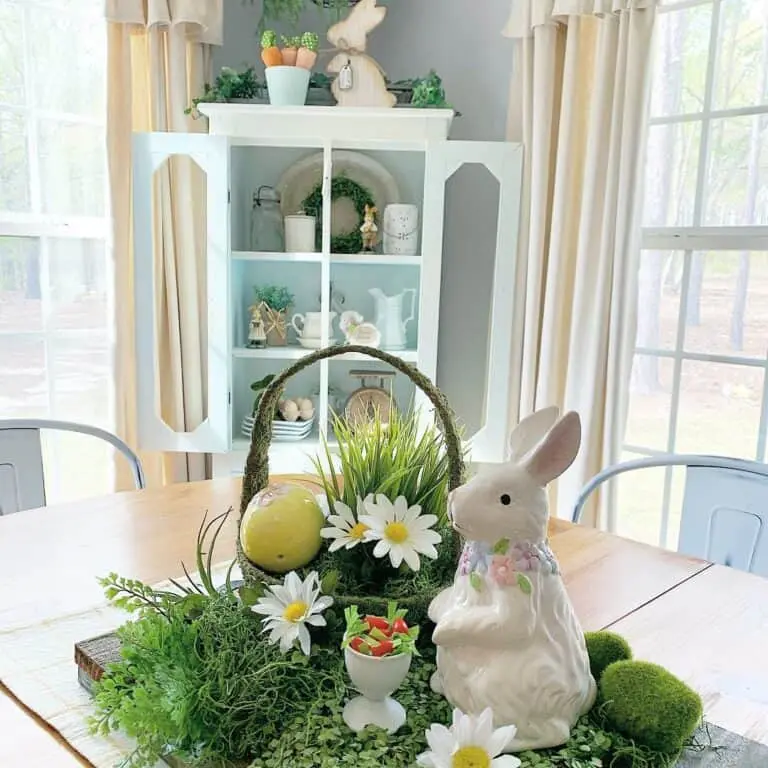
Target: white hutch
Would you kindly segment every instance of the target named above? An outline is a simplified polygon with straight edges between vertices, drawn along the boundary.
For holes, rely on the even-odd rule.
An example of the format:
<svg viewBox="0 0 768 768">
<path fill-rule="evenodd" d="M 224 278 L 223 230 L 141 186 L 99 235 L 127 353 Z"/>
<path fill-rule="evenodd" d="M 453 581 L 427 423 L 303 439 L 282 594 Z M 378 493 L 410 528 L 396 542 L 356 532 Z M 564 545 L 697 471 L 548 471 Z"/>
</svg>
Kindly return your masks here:
<svg viewBox="0 0 768 768">
<path fill-rule="evenodd" d="M 492 301 L 489 308 L 488 361 L 483 411 L 493 416 L 469 440 L 472 462 L 503 461 L 508 428 L 513 310 L 509 295 L 516 280 L 516 253 L 522 161 L 522 146 L 505 142 L 452 141 L 447 138 L 454 114 L 449 110 L 316 107 L 288 108 L 239 104 L 206 104 L 199 108 L 209 119 L 209 134 L 151 133 L 134 136 L 135 279 L 139 423 L 139 440 L 141 449 L 212 453 L 215 476 L 241 473 L 249 441 L 241 433 L 241 421 L 252 412 L 252 383 L 308 353 L 290 332 L 287 347 L 248 348 L 248 306 L 254 303 L 254 285 L 287 285 L 295 296 L 293 312 L 322 311 L 323 347 L 329 343 L 328 319 L 338 301 L 373 321 L 373 300 L 368 290 L 376 286 L 388 295 L 415 288 L 417 297 L 416 316 L 408 328 L 406 349 L 394 353 L 436 379 L 446 181 L 464 164 L 484 165 L 500 184 Z M 191 432 L 175 432 L 158 416 L 159 403 L 152 222 L 153 173 L 172 155 L 189 155 L 206 175 L 207 237 L 207 316 L 200 318 L 207 340 L 207 419 Z M 333 206 L 330 202 L 335 157 L 351 152 L 361 153 L 387 169 L 400 189 L 400 202 L 416 204 L 420 210 L 419 250 L 416 256 L 332 253 Z M 254 193 L 261 186 L 275 187 L 287 169 L 306 157 L 319 154 L 318 173 L 322 173 L 322 248 L 316 252 L 288 253 L 256 249 L 252 241 L 250 218 Z M 380 362 L 350 354 L 323 361 L 295 377 L 288 385 L 287 396 L 313 396 L 315 404 L 314 432 L 300 442 L 273 442 L 269 462 L 274 472 L 307 472 L 324 438 L 333 445 L 333 433 L 329 426 L 332 412 L 357 385 L 351 374 L 358 369 L 387 370 Z M 392 385 L 395 401 L 401 409 L 416 406 L 429 416 L 428 402 L 399 374 Z M 339 339 L 337 318 L 332 327 Z"/>
</svg>

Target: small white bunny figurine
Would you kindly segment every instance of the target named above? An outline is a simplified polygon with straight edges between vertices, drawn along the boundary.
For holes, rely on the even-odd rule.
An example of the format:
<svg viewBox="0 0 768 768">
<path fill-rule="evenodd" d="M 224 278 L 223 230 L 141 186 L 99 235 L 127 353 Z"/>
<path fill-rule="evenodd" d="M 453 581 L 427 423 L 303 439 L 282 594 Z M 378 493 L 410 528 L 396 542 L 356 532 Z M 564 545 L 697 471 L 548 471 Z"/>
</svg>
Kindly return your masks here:
<svg viewBox="0 0 768 768">
<path fill-rule="evenodd" d="M 376 61 L 365 54 L 367 35 L 383 21 L 387 11 L 386 7 L 378 7 L 375 0 L 360 0 L 345 19 L 332 26 L 328 32 L 328 41 L 341 51 L 329 62 L 327 69 L 329 73 L 340 74 L 345 68 L 351 76 L 351 88 L 342 88 L 340 76 L 334 80 L 331 90 L 339 106 L 376 107 L 393 107 L 397 98 L 387 90 L 384 74 Z"/>
<path fill-rule="evenodd" d="M 576 458 L 582 436 L 579 415 L 570 411 L 557 424 L 558 409 L 550 408 L 534 413 L 518 426 L 510 438 L 511 462 L 494 467 L 452 492 L 448 510 L 456 530 L 467 539 L 453 585 L 439 594 L 429 607 L 429 617 L 437 624 L 432 638 L 437 648 L 437 671 L 432 681 L 433 689 L 444 694 L 451 704 L 465 713 L 480 714 L 487 706 L 493 710 L 495 726 L 515 724 L 518 732 L 508 751 L 553 747 L 566 742 L 577 719 L 593 706 L 597 689 L 591 674 L 583 632 L 573 610 L 547 539 L 548 507 L 545 486 L 564 472 Z"/>
</svg>

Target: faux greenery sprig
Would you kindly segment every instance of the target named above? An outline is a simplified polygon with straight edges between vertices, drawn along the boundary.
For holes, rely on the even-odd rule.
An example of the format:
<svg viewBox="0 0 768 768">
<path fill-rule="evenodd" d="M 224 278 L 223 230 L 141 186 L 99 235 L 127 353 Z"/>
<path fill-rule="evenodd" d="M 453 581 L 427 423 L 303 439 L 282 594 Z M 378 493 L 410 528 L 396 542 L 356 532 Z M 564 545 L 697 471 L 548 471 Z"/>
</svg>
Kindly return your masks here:
<svg viewBox="0 0 768 768">
<path fill-rule="evenodd" d="M 294 304 L 294 295 L 284 286 L 266 285 L 264 286 L 254 286 L 254 290 L 255 298 L 257 303 L 263 302 L 271 309 L 278 312 L 288 310 L 286 309 Z"/>
<path fill-rule="evenodd" d="M 226 102 L 236 99 L 252 99 L 265 96 L 265 85 L 256 74 L 253 67 L 248 67 L 240 73 L 229 67 L 223 67 L 212 85 L 206 82 L 202 96 L 193 99 L 190 107 L 185 110 L 185 114 L 192 114 L 194 118 L 199 115 L 197 107 L 200 103 L 221 102 Z"/>
</svg>

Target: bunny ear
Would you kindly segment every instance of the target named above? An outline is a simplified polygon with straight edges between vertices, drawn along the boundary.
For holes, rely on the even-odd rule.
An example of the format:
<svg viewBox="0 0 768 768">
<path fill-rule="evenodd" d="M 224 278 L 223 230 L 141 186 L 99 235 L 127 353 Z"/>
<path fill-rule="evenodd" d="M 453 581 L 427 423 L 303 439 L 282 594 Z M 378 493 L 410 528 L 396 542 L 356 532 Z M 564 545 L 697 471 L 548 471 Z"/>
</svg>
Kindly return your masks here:
<svg viewBox="0 0 768 768">
<path fill-rule="evenodd" d="M 544 440 L 524 463 L 525 468 L 537 484 L 543 487 L 566 471 L 573 462 L 579 450 L 581 439 L 581 426 L 579 414 L 573 411 L 566 414 L 549 432 Z"/>
<path fill-rule="evenodd" d="M 559 407 L 551 406 L 535 412 L 522 420 L 512 432 L 509 439 L 509 457 L 511 461 L 518 462 L 527 454 L 544 438 L 554 425 L 559 415 Z"/>
</svg>

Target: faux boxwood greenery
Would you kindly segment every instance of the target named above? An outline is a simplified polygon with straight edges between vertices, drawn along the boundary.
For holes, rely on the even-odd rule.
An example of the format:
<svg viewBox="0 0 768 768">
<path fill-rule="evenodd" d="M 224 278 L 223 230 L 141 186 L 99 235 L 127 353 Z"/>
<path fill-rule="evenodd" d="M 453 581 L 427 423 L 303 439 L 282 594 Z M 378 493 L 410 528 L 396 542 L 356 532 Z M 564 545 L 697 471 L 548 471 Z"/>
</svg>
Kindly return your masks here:
<svg viewBox="0 0 768 768">
<path fill-rule="evenodd" d="M 331 197 L 333 201 L 343 198 L 348 198 L 352 203 L 359 218 L 358 227 L 347 233 L 333 236 L 331 240 L 331 249 L 332 253 L 347 254 L 359 253 L 363 248 L 362 236 L 359 227 L 363 223 L 366 206 L 375 207 L 375 202 L 370 191 L 360 184 L 345 175 L 334 176 L 331 185 Z M 302 207 L 306 214 L 316 218 L 316 247 L 318 251 L 322 250 L 322 208 L 323 204 L 322 183 L 318 183 L 313 190 L 302 203 Z"/>
</svg>

